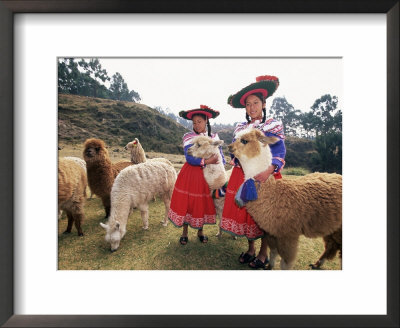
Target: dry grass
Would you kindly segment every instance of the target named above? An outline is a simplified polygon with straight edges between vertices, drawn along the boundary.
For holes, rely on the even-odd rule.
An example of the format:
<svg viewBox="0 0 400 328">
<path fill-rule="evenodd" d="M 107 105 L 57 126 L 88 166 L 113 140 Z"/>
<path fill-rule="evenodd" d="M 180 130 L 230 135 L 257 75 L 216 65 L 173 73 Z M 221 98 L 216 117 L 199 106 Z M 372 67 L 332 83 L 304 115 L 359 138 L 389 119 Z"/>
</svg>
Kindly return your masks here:
<svg viewBox="0 0 400 328">
<path fill-rule="evenodd" d="M 178 172 L 186 161 L 184 155 L 174 154 L 170 154 L 155 152 L 150 152 L 146 151 L 146 157 L 149 159 L 163 157 L 169 160 L 177 171 Z M 58 144 L 62 149 L 58 151 L 59 157 L 72 156 L 82 158 L 83 160 L 83 144 L 70 145 L 68 144 Z M 116 162 L 123 160 L 130 160 L 130 152 L 124 149 L 124 147 L 107 147 L 111 161 Z M 230 159 L 226 155 L 225 157 L 226 163 L 229 163 Z M 230 169 L 231 167 L 229 164 L 226 164 L 226 169 Z"/>
<path fill-rule="evenodd" d="M 86 218 L 82 226 L 84 236 L 79 238 L 74 227 L 71 234 L 62 234 L 68 224 L 65 216 L 58 221 L 58 269 L 63 270 L 253 270 L 248 267 L 237 262 L 239 254 L 247 249 L 247 241 L 244 237 L 233 240 L 226 232 L 220 240 L 215 235 L 218 231 L 218 225 L 211 225 L 205 226 L 204 231 L 209 237 L 209 243 L 201 244 L 196 236 L 197 231 L 189 227 L 189 243 L 185 246 L 178 244 L 182 229 L 174 227 L 170 222 L 167 227 L 163 227 L 160 222 L 164 214 L 164 205 L 159 199 L 150 203 L 149 218 L 149 230 L 143 230 L 139 211 L 135 210 L 130 215 L 127 226 L 127 232 L 117 252 L 111 253 L 108 244 L 104 241 L 105 230 L 100 226 L 99 222 L 105 222 L 105 212 L 100 200 L 96 197 L 87 200 L 85 207 Z M 323 246 L 322 239 L 308 239 L 301 236 L 300 240 L 298 254 L 294 270 L 309 270 L 308 264 L 315 262 L 323 252 Z M 177 170 L 184 164 L 184 155 L 176 155 L 148 152 L 147 157 L 165 157 L 169 159 Z M 61 145 L 63 149 L 59 151 L 59 156 L 74 156 L 82 158 L 82 145 L 73 146 Z M 129 153 L 123 149 L 110 148 L 109 152 L 113 162 L 129 159 Z M 337 258 L 324 264 L 324 270 L 339 270 L 341 266 Z M 256 244 L 258 250 L 261 242 L 257 239 Z M 279 259 L 276 264 L 276 269 L 279 269 Z M 289 178 L 297 178 L 293 176 Z"/>
<path fill-rule="evenodd" d="M 146 156 L 150 159 L 152 158 L 163 157 L 169 159 L 178 172 L 185 162 L 185 158 L 184 155 L 171 154 L 167 154 L 155 152 L 146 152 Z M 83 160 L 83 145 L 79 144 L 73 145 L 62 144 L 58 145 L 62 148 L 58 153 L 60 157 L 72 156 L 82 158 Z M 130 161 L 130 152 L 124 149 L 124 147 L 107 147 L 111 161 L 113 162 L 117 162 L 122 160 L 126 160 Z"/>
<path fill-rule="evenodd" d="M 111 253 L 109 246 L 104 240 L 105 230 L 98 224 L 105 221 L 103 208 L 99 198 L 88 199 L 85 209 L 86 219 L 82 226 L 84 233 L 84 237 L 78 237 L 74 228 L 71 234 L 63 234 L 68 221 L 64 218 L 59 220 L 58 237 L 59 244 L 58 251 L 58 269 L 63 270 L 251 270 L 248 266 L 239 264 L 237 259 L 240 253 L 246 250 L 247 241 L 244 237 L 233 240 L 226 232 L 219 240 L 215 235 L 218 230 L 217 224 L 205 226 L 204 231 L 209 237 L 209 243 L 201 244 L 196 235 L 197 231 L 189 228 L 189 241 L 187 245 L 183 246 L 178 243 L 182 230 L 169 223 L 167 227 L 163 227 L 160 222 L 163 216 L 164 204 L 158 199 L 150 204 L 149 230 L 143 230 L 139 211 L 135 210 L 130 216 L 127 226 L 127 232 L 117 252 Z M 299 251 L 296 263 L 294 267 L 295 270 L 309 270 L 308 265 L 318 259 L 323 250 L 322 239 L 308 239 L 301 237 Z M 339 260 L 336 259 L 324 265 L 325 270 L 339 270 Z M 256 240 L 257 249 L 260 245 L 260 240 Z M 275 268 L 279 269 L 279 259 Z"/>
</svg>

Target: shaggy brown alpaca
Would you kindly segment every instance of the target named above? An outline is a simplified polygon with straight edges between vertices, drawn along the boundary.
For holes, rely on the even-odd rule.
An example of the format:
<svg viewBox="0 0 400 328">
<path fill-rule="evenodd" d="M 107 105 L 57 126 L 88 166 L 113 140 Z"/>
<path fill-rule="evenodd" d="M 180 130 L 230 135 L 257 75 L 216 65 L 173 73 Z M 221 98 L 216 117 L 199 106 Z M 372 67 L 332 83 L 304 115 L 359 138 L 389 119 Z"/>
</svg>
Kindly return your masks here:
<svg viewBox="0 0 400 328">
<path fill-rule="evenodd" d="M 281 255 L 281 269 L 289 269 L 293 266 L 296 256 L 299 236 L 303 235 L 309 238 L 323 237 L 325 245 L 325 251 L 317 262 L 311 266 L 318 269 L 326 259 L 332 259 L 338 251 L 341 257 L 342 245 L 342 176 L 338 174 L 318 173 L 313 173 L 293 179 L 284 178 L 278 179 L 270 178 L 259 186 L 257 199 L 246 203 L 247 210 L 261 228 L 269 234 L 265 237 L 271 250 L 270 267 L 274 267 L 274 262 L 277 254 Z M 274 143 L 276 138 L 265 137 L 260 131 L 254 129 L 239 134 L 235 142 L 229 145 L 229 151 L 239 159 L 245 174 L 245 180 L 250 179 L 270 166 L 272 157 L 268 144 Z"/>
<path fill-rule="evenodd" d="M 74 222 L 79 236 L 83 236 L 81 225 L 84 219 L 84 204 L 86 197 L 86 192 L 87 182 L 85 170 L 77 163 L 75 161 L 61 158 L 58 165 L 58 209 L 67 212 L 68 224 L 66 231 L 63 233 L 71 233 L 72 225 Z"/>
<path fill-rule="evenodd" d="M 99 139 L 92 138 L 85 141 L 84 146 L 83 157 L 86 162 L 89 187 L 94 194 L 101 198 L 106 214 L 106 218 L 109 217 L 111 205 L 110 194 L 114 180 L 120 171 L 126 167 L 132 165 L 132 163 L 127 161 L 123 161 L 113 164 L 110 159 L 104 142 Z"/>
</svg>

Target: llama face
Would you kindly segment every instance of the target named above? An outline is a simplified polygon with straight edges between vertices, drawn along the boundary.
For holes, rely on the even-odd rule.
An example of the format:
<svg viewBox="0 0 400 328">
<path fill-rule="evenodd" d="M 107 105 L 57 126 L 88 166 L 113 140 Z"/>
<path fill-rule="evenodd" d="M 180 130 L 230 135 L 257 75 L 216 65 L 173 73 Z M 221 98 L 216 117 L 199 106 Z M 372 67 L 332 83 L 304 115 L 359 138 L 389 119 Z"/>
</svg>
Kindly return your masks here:
<svg viewBox="0 0 400 328">
<path fill-rule="evenodd" d="M 100 157 L 102 158 L 106 155 L 108 155 L 108 152 L 103 141 L 99 139 L 87 139 L 84 146 L 83 156 L 86 162 L 94 161 Z"/>
<path fill-rule="evenodd" d="M 263 133 L 256 129 L 250 129 L 242 131 L 236 135 L 237 139 L 233 143 L 228 146 L 229 152 L 231 152 L 234 156 L 240 160 L 243 159 L 249 159 L 254 158 L 260 156 L 262 149 L 269 145 L 274 143 L 280 139 L 272 137 L 265 137 Z"/>
<path fill-rule="evenodd" d="M 246 179 L 251 178 L 268 168 L 272 161 L 272 156 L 268 145 L 276 142 L 279 138 L 269 137 L 265 137 L 263 133 L 255 129 L 249 129 L 241 132 L 236 135 L 237 139 L 233 143 L 228 146 L 229 150 L 240 162 L 244 171 Z"/>
<path fill-rule="evenodd" d="M 193 145 L 188 149 L 188 153 L 193 156 L 201 158 L 206 158 L 206 159 L 217 153 L 219 153 L 219 151 L 218 147 L 223 144 L 223 140 L 218 140 L 214 141 L 209 137 L 204 136 L 200 136 L 193 139 Z"/>
<path fill-rule="evenodd" d="M 139 142 L 137 138 L 135 138 L 135 140 L 128 143 L 124 148 L 125 150 L 129 150 L 133 149 L 133 148 L 138 146 Z"/>
<path fill-rule="evenodd" d="M 120 242 L 123 237 L 125 233 L 124 229 L 121 229 L 120 223 L 117 220 L 115 224 L 111 226 L 107 224 L 100 223 L 101 226 L 106 230 L 106 234 L 105 239 L 110 245 L 110 249 L 112 253 L 113 252 L 115 251 L 119 248 Z"/>
<path fill-rule="evenodd" d="M 253 158 L 259 155 L 261 147 L 260 143 L 257 137 L 261 132 L 254 129 L 249 132 L 237 134 L 236 139 L 233 143 L 228 146 L 229 152 L 231 152 L 234 156 L 240 160 L 249 158 Z"/>
</svg>

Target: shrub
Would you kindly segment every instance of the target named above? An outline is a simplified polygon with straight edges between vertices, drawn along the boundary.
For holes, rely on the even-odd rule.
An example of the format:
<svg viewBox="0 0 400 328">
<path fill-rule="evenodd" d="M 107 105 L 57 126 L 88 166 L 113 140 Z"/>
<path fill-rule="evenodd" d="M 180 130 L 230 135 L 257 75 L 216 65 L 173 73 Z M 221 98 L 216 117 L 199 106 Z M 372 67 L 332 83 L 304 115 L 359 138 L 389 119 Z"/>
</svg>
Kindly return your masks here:
<svg viewBox="0 0 400 328">
<path fill-rule="evenodd" d="M 306 169 L 307 168 L 297 167 L 286 167 L 282 170 L 282 174 L 288 175 L 301 176 L 305 175 L 310 173 L 310 170 Z"/>
<path fill-rule="evenodd" d="M 312 159 L 312 167 L 313 171 L 327 172 L 331 173 L 333 172 L 341 174 L 342 172 L 342 133 L 330 132 L 325 135 L 318 136 L 316 139 L 316 147 L 317 153 L 313 154 Z"/>
</svg>

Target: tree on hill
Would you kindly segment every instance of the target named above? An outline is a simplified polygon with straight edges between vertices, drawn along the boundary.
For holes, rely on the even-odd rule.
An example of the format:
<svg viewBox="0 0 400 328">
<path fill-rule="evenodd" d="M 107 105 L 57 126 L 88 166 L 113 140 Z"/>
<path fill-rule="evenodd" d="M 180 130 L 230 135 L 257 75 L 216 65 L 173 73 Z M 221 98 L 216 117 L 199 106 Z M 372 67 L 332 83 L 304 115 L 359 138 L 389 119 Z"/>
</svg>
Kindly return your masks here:
<svg viewBox="0 0 400 328">
<path fill-rule="evenodd" d="M 335 96 L 332 97 L 329 93 L 318 98 L 314 103 L 311 108 L 314 118 L 311 126 L 315 131 L 317 135 L 324 135 L 331 131 L 338 132 L 342 130 L 342 114 L 341 110 L 337 110 L 338 98 Z"/>
<path fill-rule="evenodd" d="M 66 58 L 59 61 L 58 66 L 58 88 L 59 92 L 64 93 L 75 94 L 79 94 L 81 84 L 80 77 L 81 73 L 79 72 L 78 65 L 73 58 Z"/>
<path fill-rule="evenodd" d="M 83 93 L 89 94 L 94 97 L 107 98 L 108 91 L 104 84 L 106 81 L 110 81 L 110 77 L 108 75 L 107 70 L 103 69 L 97 57 L 96 59 L 90 59 L 89 63 L 82 59 L 78 64 L 85 72 L 82 77 L 82 78 L 85 83 L 85 85 L 88 90 Z"/>
<path fill-rule="evenodd" d="M 331 172 L 341 173 L 342 169 L 342 111 L 337 109 L 338 98 L 329 94 L 326 94 L 317 99 L 311 108 L 311 112 L 302 115 L 302 125 L 307 132 L 316 136 L 315 140 L 317 153 L 313 158 L 313 170 Z"/>
<path fill-rule="evenodd" d="M 77 63 L 74 58 L 64 58 L 58 60 L 58 91 L 61 93 L 72 94 L 109 99 L 122 100 L 135 102 L 141 99 L 139 94 L 133 90 L 129 90 L 121 74 L 117 73 L 113 75 L 110 88 L 106 87 L 105 83 L 111 80 L 106 70 L 102 68 L 101 64 L 97 58 L 87 61 L 83 58 Z"/>
<path fill-rule="evenodd" d="M 112 76 L 111 84 L 110 86 L 111 98 L 117 100 L 128 101 L 137 102 L 135 101 L 140 101 L 141 99 L 138 93 L 132 90 L 132 91 L 129 90 L 127 84 L 124 80 L 122 76 L 118 71 L 117 73 Z"/>
<path fill-rule="evenodd" d="M 289 136 L 294 136 L 298 135 L 298 131 L 300 123 L 300 110 L 294 109 L 293 105 L 288 102 L 285 97 L 275 97 L 269 111 L 274 119 L 281 121 L 284 127 L 285 134 Z"/>
<path fill-rule="evenodd" d="M 315 139 L 315 148 L 317 152 L 312 159 L 312 169 L 329 172 L 336 172 L 341 173 L 342 168 L 341 164 L 342 148 L 342 111 L 337 108 L 338 102 L 338 98 L 329 94 L 325 94 L 316 100 L 311 107 L 311 111 L 306 113 L 301 113 L 288 103 L 285 97 L 279 97 L 275 98 L 269 112 L 276 119 L 282 121 L 285 131 L 286 136 L 297 136 Z"/>
</svg>

